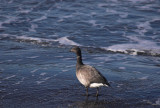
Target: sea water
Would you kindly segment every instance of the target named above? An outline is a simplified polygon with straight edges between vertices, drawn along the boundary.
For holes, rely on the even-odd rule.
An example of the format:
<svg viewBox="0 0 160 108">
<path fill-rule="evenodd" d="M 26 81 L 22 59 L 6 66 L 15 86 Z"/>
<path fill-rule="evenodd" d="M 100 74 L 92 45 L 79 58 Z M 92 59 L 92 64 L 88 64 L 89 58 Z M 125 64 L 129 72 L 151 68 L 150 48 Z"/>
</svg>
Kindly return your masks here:
<svg viewBox="0 0 160 108">
<path fill-rule="evenodd" d="M 87 0 L 13 0 L 0 0 L 0 107 L 5 108 L 33 108 L 37 107 L 42 108 L 65 107 L 119 107 L 143 107 L 148 108 L 160 106 L 160 24 L 160 0 L 154 0 Z M 112 87 L 108 88 L 104 87 L 100 88 L 100 96 L 97 98 L 95 97 L 96 89 L 89 89 L 89 97 L 84 96 L 85 92 L 85 89 L 78 81 L 75 74 L 76 55 L 68 51 L 75 45 L 80 46 L 82 50 L 83 62 L 86 64 L 96 67 L 108 80 Z"/>
</svg>

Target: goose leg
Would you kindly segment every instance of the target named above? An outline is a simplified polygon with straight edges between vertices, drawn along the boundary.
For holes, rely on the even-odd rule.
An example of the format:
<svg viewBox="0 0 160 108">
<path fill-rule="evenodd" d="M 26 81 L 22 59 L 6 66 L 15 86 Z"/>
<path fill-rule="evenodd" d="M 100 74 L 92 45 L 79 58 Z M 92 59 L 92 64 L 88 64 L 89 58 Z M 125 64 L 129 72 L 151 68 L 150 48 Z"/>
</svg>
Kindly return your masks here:
<svg viewBox="0 0 160 108">
<path fill-rule="evenodd" d="M 97 86 L 97 91 L 96 95 L 98 98 L 99 89 Z"/>
<path fill-rule="evenodd" d="M 88 87 L 86 87 L 86 94 L 88 97 Z"/>
</svg>

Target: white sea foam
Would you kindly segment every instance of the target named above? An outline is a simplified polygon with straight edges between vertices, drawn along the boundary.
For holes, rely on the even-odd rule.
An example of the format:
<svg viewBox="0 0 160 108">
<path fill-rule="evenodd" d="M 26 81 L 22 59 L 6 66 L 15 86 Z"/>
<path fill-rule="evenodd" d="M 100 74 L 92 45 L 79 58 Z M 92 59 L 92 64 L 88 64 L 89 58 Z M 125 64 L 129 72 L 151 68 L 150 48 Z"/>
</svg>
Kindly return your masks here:
<svg viewBox="0 0 160 108">
<path fill-rule="evenodd" d="M 158 105 L 159 107 L 160 103 L 160 98 L 159 98 L 154 102 L 149 101 L 151 100 L 143 100 L 143 101 L 148 103 L 149 104 L 154 105 Z"/>
<path fill-rule="evenodd" d="M 39 2 L 39 3 L 28 10 L 25 10 L 20 7 L 20 11 L 17 11 L 21 13 L 26 13 L 26 14 L 32 11 L 33 11 L 33 9 L 38 7 L 39 6 L 45 2 L 43 1 L 41 2 Z M 14 0 L 12 0 L 12 1 L 13 1 Z M 43 17 L 43 16 L 42 15 L 42 17 Z"/>
<path fill-rule="evenodd" d="M 14 60 L 5 60 L 8 62 L 12 62 Z"/>
<path fill-rule="evenodd" d="M 112 2 L 116 2 L 117 4 L 118 0 L 111 0 Z"/>
<path fill-rule="evenodd" d="M 115 52 L 122 52 L 127 54 L 129 52 L 126 50 L 132 50 L 133 51 L 132 55 L 136 55 L 136 51 L 137 53 L 136 49 L 132 48 L 135 47 L 135 44 L 118 44 L 116 45 L 115 45 L 107 47 L 103 47 L 103 49 L 104 49 Z"/>
<path fill-rule="evenodd" d="M 65 67 L 67 67 L 68 68 L 76 66 L 74 65 L 69 65 Z"/>
<path fill-rule="evenodd" d="M 107 4 L 102 3 L 98 4 L 98 7 L 105 7 L 109 5 Z"/>
<path fill-rule="evenodd" d="M 63 22 L 65 20 L 62 18 L 57 21 L 59 22 Z"/>
<path fill-rule="evenodd" d="M 122 18 L 127 18 L 128 14 L 128 12 L 122 12 L 118 15 Z"/>
<path fill-rule="evenodd" d="M 160 98 L 157 99 L 159 100 L 156 100 L 155 104 L 158 105 L 160 105 Z"/>
<path fill-rule="evenodd" d="M 43 46 L 48 45 L 52 44 L 50 43 L 57 40 L 50 39 L 38 38 L 34 37 L 20 36 L 13 36 L 11 37 L 15 37 L 15 39 L 21 42 L 28 42 L 34 44 L 41 44 Z"/>
<path fill-rule="evenodd" d="M 138 79 L 142 80 L 147 80 L 148 78 L 148 76 L 145 76 Z"/>
<path fill-rule="evenodd" d="M 45 82 L 51 78 L 52 77 L 48 77 L 44 78 L 42 80 L 38 81 L 35 82 L 38 84 L 38 85 Z"/>
<path fill-rule="evenodd" d="M 18 85 L 23 81 L 19 81 L 16 83 L 12 85 Z"/>
<path fill-rule="evenodd" d="M 73 41 L 68 39 L 67 37 L 63 37 L 56 39 L 48 39 L 40 38 L 30 37 L 24 36 L 20 36 L 15 38 L 20 39 L 26 41 L 35 41 L 37 43 L 43 43 L 43 42 L 47 43 L 54 42 L 58 41 L 60 44 L 65 45 L 74 45 L 81 46 L 81 45 Z"/>
<path fill-rule="evenodd" d="M 32 59 L 40 57 L 38 56 L 29 56 L 31 57 L 26 57 Z"/>
<path fill-rule="evenodd" d="M 38 85 L 46 81 L 36 81 L 36 82 Z"/>
<path fill-rule="evenodd" d="M 152 29 L 151 24 L 150 26 L 150 21 L 145 21 L 147 22 L 142 22 L 137 24 L 138 29 L 136 30 L 139 34 L 144 35 L 144 33 L 148 32 L 147 31 Z"/>
<path fill-rule="evenodd" d="M 94 59 L 106 61 L 109 61 L 114 60 L 109 57 L 95 57 Z M 103 62 L 102 61 L 102 63 L 103 63 Z"/>
<path fill-rule="evenodd" d="M 107 8 L 106 11 L 108 13 L 115 14 L 119 13 L 117 11 L 109 8 Z"/>
<path fill-rule="evenodd" d="M 21 10 L 17 12 L 28 14 L 26 13 L 28 13 L 32 11 L 33 10 Z"/>
<path fill-rule="evenodd" d="M 154 42 L 147 40 L 143 40 L 136 37 L 127 37 L 129 38 L 133 41 L 138 42 L 136 43 L 120 44 L 114 45 L 107 47 L 101 47 L 104 49 L 110 51 L 116 52 L 120 52 L 133 55 L 138 55 L 136 54 L 141 53 L 149 55 L 154 55 L 152 56 L 159 54 L 160 54 L 160 47 Z"/>
<path fill-rule="evenodd" d="M 128 16 L 128 12 L 124 12 L 115 10 L 108 8 L 106 10 L 107 14 L 117 14 L 122 18 L 126 18 Z M 119 20 L 119 22 L 120 22 L 120 21 Z"/>
<path fill-rule="evenodd" d="M 98 13 L 94 12 L 91 12 L 91 15 L 96 15 Z"/>
<path fill-rule="evenodd" d="M 117 87 L 119 88 L 125 84 L 118 84 Z"/>
<path fill-rule="evenodd" d="M 146 4 L 148 5 L 139 6 L 137 7 L 141 10 L 152 10 L 153 4 Z"/>
<path fill-rule="evenodd" d="M 47 19 L 47 16 L 41 16 L 41 17 L 33 20 L 32 22 L 36 22 Z"/>
<path fill-rule="evenodd" d="M 10 1 L 7 2 L 9 3 L 13 3 L 14 0 L 10 0 Z"/>
<path fill-rule="evenodd" d="M 74 16 L 72 15 L 65 15 L 67 16 L 63 16 L 63 18 L 70 18 Z"/>
<path fill-rule="evenodd" d="M 60 18 L 59 18 L 58 22 L 63 22 L 65 19 L 73 17 L 73 15 L 67 15 L 65 16 L 64 16 Z"/>
<path fill-rule="evenodd" d="M 12 35 L 12 36 L 7 34 L 3 34 L 2 38 L 6 38 L 7 37 L 12 40 L 17 40 L 21 42 L 27 42 L 35 44 L 48 45 L 49 45 L 54 42 L 57 42 L 61 44 L 62 45 L 71 45 L 82 46 L 82 45 L 75 42 L 67 38 L 69 37 L 65 36 L 67 37 L 63 37 L 56 39 L 49 39 L 41 38 L 33 37 L 29 37 L 24 35 L 22 36 L 18 36 Z"/>
<path fill-rule="evenodd" d="M 17 18 L 15 17 L 7 16 L 5 21 L 1 22 L 0 23 L 0 28 L 3 28 L 3 24 L 8 24 L 14 21 L 16 21 Z"/>
<path fill-rule="evenodd" d="M 4 79 L 4 80 L 8 80 L 8 79 L 16 77 L 16 75 L 12 75 L 10 76 L 9 76 L 5 78 Z"/>
<path fill-rule="evenodd" d="M 36 24 L 31 24 L 31 28 L 29 28 L 29 31 L 34 32 L 36 32 L 36 28 L 39 26 Z"/>
<path fill-rule="evenodd" d="M 24 81 L 22 80 L 20 81 L 19 81 L 13 84 L 14 85 L 18 85 Z"/>
<path fill-rule="evenodd" d="M 52 77 L 47 77 L 42 79 L 42 80 L 46 81 L 47 80 L 51 78 Z"/>
<path fill-rule="evenodd" d="M 14 89 L 13 91 L 18 91 L 18 89 Z"/>
<path fill-rule="evenodd" d="M 97 26 L 96 21 L 97 20 L 89 20 L 88 22 L 94 26 Z"/>
<path fill-rule="evenodd" d="M 101 47 L 101 48 L 106 50 L 109 51 L 116 52 L 120 52 L 133 55 L 137 55 L 140 54 L 156 56 L 160 55 L 160 47 L 154 42 L 150 40 L 147 40 L 141 39 L 135 36 L 124 36 L 127 38 L 131 40 L 131 42 L 135 42 L 134 43 L 118 44 L 107 47 Z M 37 45 L 37 43 L 43 45 L 43 44 L 46 45 L 51 45 L 51 43 L 56 42 L 60 43 L 62 45 L 71 45 L 82 46 L 82 45 L 75 42 L 67 38 L 69 37 L 65 36 L 67 37 L 63 37 L 56 39 L 52 39 L 38 38 L 34 37 L 20 36 L 16 36 L 12 35 L 12 36 L 5 34 L 1 37 L 7 37 L 14 40 L 18 40 L 24 42 L 30 42 L 34 44 L 36 43 Z"/>
<path fill-rule="evenodd" d="M 138 3 L 142 2 L 141 3 L 146 2 L 146 0 L 145 0 L 127 0 L 135 4 Z M 148 0 L 148 1 L 149 1 L 150 0 Z"/>
<path fill-rule="evenodd" d="M 45 39 L 44 39 L 33 37 L 21 36 L 16 36 L 16 39 L 20 39 L 24 41 L 33 41 L 42 42 L 44 40 L 48 41 Z"/>
<path fill-rule="evenodd" d="M 43 76 L 47 74 L 46 73 L 44 72 L 39 75 Z"/>
<path fill-rule="evenodd" d="M 137 74 L 141 74 L 143 72 L 136 71 L 132 71 Z"/>
<path fill-rule="evenodd" d="M 33 73 L 34 73 L 40 69 L 35 69 L 30 72 Z"/>
<path fill-rule="evenodd" d="M 65 45 L 72 45 L 81 46 L 81 45 L 71 40 L 70 40 L 66 37 L 60 37 L 62 38 L 58 38 L 58 39 L 54 41 L 58 41 L 60 44 Z"/>
<path fill-rule="evenodd" d="M 66 72 L 69 70 L 65 69 L 61 71 Z"/>
<path fill-rule="evenodd" d="M 127 69 L 124 67 L 119 67 L 119 69 L 123 70 Z"/>
<path fill-rule="evenodd" d="M 59 55 L 54 57 L 60 58 L 63 58 L 65 56 Z"/>
</svg>

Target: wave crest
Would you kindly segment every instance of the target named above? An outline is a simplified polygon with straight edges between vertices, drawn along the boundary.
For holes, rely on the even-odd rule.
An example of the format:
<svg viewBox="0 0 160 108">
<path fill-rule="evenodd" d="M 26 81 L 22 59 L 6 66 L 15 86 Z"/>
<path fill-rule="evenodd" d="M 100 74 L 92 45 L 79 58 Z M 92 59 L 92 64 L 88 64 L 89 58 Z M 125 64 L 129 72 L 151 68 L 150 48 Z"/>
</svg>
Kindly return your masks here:
<svg viewBox="0 0 160 108">
<path fill-rule="evenodd" d="M 155 44 L 148 43 L 148 45 L 147 45 L 143 43 L 139 44 L 120 44 L 107 47 L 102 47 L 102 49 L 104 49 L 108 51 L 122 53 L 133 55 L 141 55 L 156 56 L 160 56 L 160 48 Z"/>
<path fill-rule="evenodd" d="M 43 46 L 50 46 L 54 43 L 57 42 L 61 45 L 71 45 L 82 46 L 82 45 L 75 42 L 69 39 L 67 38 L 69 37 L 63 37 L 55 39 L 48 39 L 36 37 L 21 36 L 17 36 L 13 35 L 11 36 L 6 34 L 4 35 L 0 38 L 2 41 L 3 39 L 12 40 L 20 42 L 25 42 L 35 44 L 39 44 Z"/>
</svg>

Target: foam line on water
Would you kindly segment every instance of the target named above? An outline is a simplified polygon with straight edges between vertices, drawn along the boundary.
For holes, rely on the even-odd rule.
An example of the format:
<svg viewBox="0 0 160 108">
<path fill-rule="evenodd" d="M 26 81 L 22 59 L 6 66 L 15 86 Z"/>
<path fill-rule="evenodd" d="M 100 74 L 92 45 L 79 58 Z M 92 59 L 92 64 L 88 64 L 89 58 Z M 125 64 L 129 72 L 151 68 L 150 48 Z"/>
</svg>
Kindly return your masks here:
<svg viewBox="0 0 160 108">
<path fill-rule="evenodd" d="M 21 84 L 24 80 L 25 79 L 24 76 L 21 80 L 13 84 L 13 85 L 17 85 Z"/>
<path fill-rule="evenodd" d="M 46 77 L 40 80 L 41 81 L 36 81 L 36 82 L 38 85 L 45 82 L 51 78 L 52 77 Z"/>
<path fill-rule="evenodd" d="M 148 76 L 144 76 L 138 79 L 142 80 L 147 80 L 148 78 Z"/>
<path fill-rule="evenodd" d="M 36 82 L 38 85 L 46 81 L 36 81 Z"/>
<path fill-rule="evenodd" d="M 39 75 L 43 76 L 47 74 L 47 73 L 44 72 Z"/>
<path fill-rule="evenodd" d="M 36 22 L 47 19 L 47 16 L 43 15 L 45 16 L 42 16 L 39 18 L 33 20 L 32 22 Z"/>
<path fill-rule="evenodd" d="M 97 26 L 96 21 L 97 20 L 89 20 L 88 22 L 94 26 Z"/>
<path fill-rule="evenodd" d="M 144 33 L 149 32 L 147 31 L 152 29 L 152 28 L 150 24 L 150 21 L 145 21 L 147 22 L 143 22 L 137 23 L 137 27 L 138 29 L 134 31 L 136 31 L 141 35 L 142 35 L 143 37 Z"/>
<path fill-rule="evenodd" d="M 32 59 L 40 57 L 38 56 L 31 56 L 29 57 L 26 58 Z"/>
<path fill-rule="evenodd" d="M 15 36 L 16 39 L 21 41 L 28 42 L 38 42 L 36 43 L 49 42 L 50 40 L 51 39 L 38 38 L 34 37 L 20 36 Z"/>
<path fill-rule="evenodd" d="M 151 100 L 144 100 L 142 101 L 152 105 L 160 106 L 160 98 L 159 98 L 154 102 L 149 101 Z"/>
<path fill-rule="evenodd" d="M 30 32 L 36 32 L 36 28 L 39 26 L 36 24 L 31 24 L 31 27 L 29 29 Z"/>
<path fill-rule="evenodd" d="M 33 73 L 34 73 L 38 71 L 40 69 L 35 69 L 30 72 Z"/>
<path fill-rule="evenodd" d="M 28 14 L 26 13 L 28 13 L 32 11 L 33 10 L 21 10 L 17 12 Z"/>
<path fill-rule="evenodd" d="M 16 21 L 17 18 L 15 17 L 7 16 L 5 21 L 1 22 L 0 23 L 0 28 L 3 28 L 3 24 L 8 24 L 14 21 Z"/>
<path fill-rule="evenodd" d="M 65 45 L 72 45 L 81 46 L 81 45 L 71 40 L 66 37 L 62 37 L 60 38 L 59 38 L 55 41 L 58 41 L 60 44 Z"/>
<path fill-rule="evenodd" d="M 62 45 L 71 45 L 82 46 L 82 45 L 75 42 L 69 39 L 68 38 L 67 36 L 56 39 L 50 39 L 40 38 L 34 37 L 30 37 L 23 35 L 25 36 L 18 36 L 12 35 L 12 36 L 7 34 L 3 34 L 3 37 L 2 35 L 1 39 L 4 38 L 11 39 L 12 40 L 16 40 L 22 42 L 27 42 L 31 43 L 42 44 L 42 45 L 45 44 L 49 44 L 49 45 L 53 43 L 53 42 L 57 42 Z"/>
<path fill-rule="evenodd" d="M 160 105 L 160 98 L 158 98 L 155 103 L 156 105 Z"/>
<path fill-rule="evenodd" d="M 154 55 L 152 56 L 160 55 L 160 48 L 156 43 L 149 40 L 143 40 L 136 37 L 127 37 L 129 38 L 133 41 L 137 42 L 136 43 L 120 44 L 113 45 L 108 47 L 100 47 L 103 49 L 108 50 L 106 51 L 119 52 L 133 55 L 137 55 L 141 54 L 144 55 L 142 54 L 147 55 Z"/>
<path fill-rule="evenodd" d="M 16 75 L 12 75 L 10 76 L 9 76 L 5 78 L 4 79 L 4 80 L 8 80 L 8 79 L 16 77 Z"/>
<path fill-rule="evenodd" d="M 112 9 L 108 8 L 106 10 L 107 15 L 108 14 L 118 14 L 121 18 L 125 18 L 128 17 L 129 12 L 128 14 L 128 12 L 124 12 Z"/>
<path fill-rule="evenodd" d="M 129 54 L 134 55 L 145 55 L 156 56 L 160 56 L 160 48 L 155 42 L 148 40 L 141 39 L 135 36 L 124 36 L 127 38 L 134 42 L 134 43 L 117 44 L 111 46 L 105 47 L 100 47 L 100 49 L 113 52 Z M 52 43 L 57 42 L 61 45 L 69 45 L 84 46 L 80 44 L 73 41 L 68 38 L 68 36 L 63 37 L 55 39 L 49 39 L 33 37 L 21 36 L 13 36 L 15 35 L 11 36 L 6 34 L 2 34 L 4 35 L 0 38 L 2 39 L 5 38 L 18 41 L 23 42 L 27 42 L 35 44 L 39 44 L 43 46 L 44 45 L 52 45 Z M 91 48 L 95 48 L 93 45 Z"/>
</svg>

